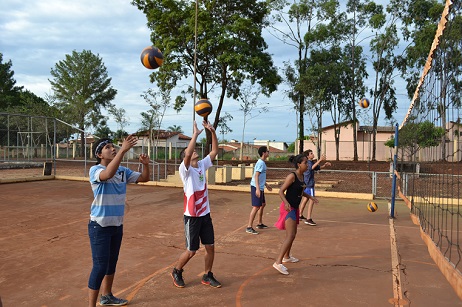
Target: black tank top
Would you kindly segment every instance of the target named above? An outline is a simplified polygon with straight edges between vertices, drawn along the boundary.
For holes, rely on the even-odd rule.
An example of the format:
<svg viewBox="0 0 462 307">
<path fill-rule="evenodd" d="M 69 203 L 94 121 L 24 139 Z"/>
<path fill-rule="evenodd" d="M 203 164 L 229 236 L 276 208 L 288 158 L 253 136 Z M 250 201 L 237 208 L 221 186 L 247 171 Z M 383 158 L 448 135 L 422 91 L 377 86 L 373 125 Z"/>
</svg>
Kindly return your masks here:
<svg viewBox="0 0 462 307">
<path fill-rule="evenodd" d="M 298 209 L 303 195 L 303 192 L 306 186 L 304 182 L 299 180 L 295 172 L 291 172 L 294 174 L 295 178 L 294 182 L 288 187 L 285 193 L 285 196 L 292 208 Z"/>
</svg>

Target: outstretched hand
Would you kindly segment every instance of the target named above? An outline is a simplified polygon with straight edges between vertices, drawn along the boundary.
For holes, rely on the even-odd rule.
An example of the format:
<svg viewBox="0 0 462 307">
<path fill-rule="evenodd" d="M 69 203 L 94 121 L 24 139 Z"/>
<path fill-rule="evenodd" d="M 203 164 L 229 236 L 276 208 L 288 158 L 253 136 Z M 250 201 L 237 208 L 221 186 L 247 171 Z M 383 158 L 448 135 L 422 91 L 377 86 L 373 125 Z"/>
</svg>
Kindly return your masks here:
<svg viewBox="0 0 462 307">
<path fill-rule="evenodd" d="M 121 149 L 124 152 L 126 152 L 136 145 L 137 141 L 137 137 L 132 134 L 130 135 L 128 135 L 124 140 L 122 144 Z"/>
<path fill-rule="evenodd" d="M 211 132 L 215 132 L 215 129 L 211 123 L 210 125 L 210 122 L 204 120 L 203 123 L 204 128 L 208 129 Z"/>
<path fill-rule="evenodd" d="M 203 130 L 204 129 L 199 129 L 197 126 L 197 125 L 196 121 L 194 121 L 193 130 L 193 134 L 195 135 L 199 135 Z"/>
<path fill-rule="evenodd" d="M 139 158 L 139 162 L 143 164 L 144 165 L 146 165 L 150 163 L 150 161 L 149 157 L 145 154 L 144 153 L 140 155 Z"/>
</svg>

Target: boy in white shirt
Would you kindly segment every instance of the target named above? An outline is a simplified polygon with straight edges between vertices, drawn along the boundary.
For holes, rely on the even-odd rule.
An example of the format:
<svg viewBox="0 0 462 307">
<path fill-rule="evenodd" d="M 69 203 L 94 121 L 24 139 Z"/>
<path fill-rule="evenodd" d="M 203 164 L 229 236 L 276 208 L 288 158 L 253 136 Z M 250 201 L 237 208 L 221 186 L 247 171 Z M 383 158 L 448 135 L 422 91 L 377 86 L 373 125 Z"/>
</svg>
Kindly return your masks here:
<svg viewBox="0 0 462 307">
<path fill-rule="evenodd" d="M 184 222 L 186 241 L 186 250 L 181 255 L 171 274 L 175 286 L 181 288 L 185 286 L 184 280 L 182 275 L 183 268 L 196 253 L 199 248 L 201 242 L 205 247 L 205 273 L 202 278 L 202 284 L 211 286 L 217 288 L 221 287 L 221 283 L 216 280 L 211 271 L 214 259 L 214 231 L 211 217 L 206 176 L 207 169 L 211 167 L 218 152 L 218 143 L 216 133 L 214 127 L 208 122 L 204 121 L 203 126 L 211 132 L 212 138 L 212 149 L 204 159 L 199 160 L 199 156 L 195 150 L 196 141 L 203 129 L 199 130 L 196 122 L 194 122 L 192 138 L 188 146 L 181 154 L 183 160 L 179 168 L 180 176 L 184 185 Z"/>
</svg>

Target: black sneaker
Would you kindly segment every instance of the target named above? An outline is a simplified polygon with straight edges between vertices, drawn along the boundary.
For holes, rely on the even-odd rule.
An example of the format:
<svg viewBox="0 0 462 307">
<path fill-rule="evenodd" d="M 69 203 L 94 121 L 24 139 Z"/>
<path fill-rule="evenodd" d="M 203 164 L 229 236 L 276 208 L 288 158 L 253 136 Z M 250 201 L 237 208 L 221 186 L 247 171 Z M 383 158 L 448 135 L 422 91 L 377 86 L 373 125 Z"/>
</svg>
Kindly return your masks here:
<svg viewBox="0 0 462 307">
<path fill-rule="evenodd" d="M 305 218 L 302 214 L 299 218 L 301 220 L 306 220 L 306 216 Z"/>
<path fill-rule="evenodd" d="M 174 268 L 171 274 L 173 281 L 173 282 L 176 287 L 183 288 L 185 287 L 185 283 L 183 277 L 182 278 L 183 269 L 179 270 L 178 270 L 175 268 Z"/>
<path fill-rule="evenodd" d="M 219 288 L 222 286 L 220 282 L 217 281 L 214 277 L 212 272 L 208 272 L 208 274 L 204 274 L 202 279 L 201 282 L 201 283 L 205 285 L 209 285 L 212 287 Z"/>
<path fill-rule="evenodd" d="M 307 219 L 304 223 L 311 226 L 316 226 L 317 224 L 311 219 Z"/>
<path fill-rule="evenodd" d="M 100 305 L 105 306 L 123 306 L 128 304 L 128 302 L 127 300 L 118 298 L 113 296 L 112 293 L 110 293 L 106 295 L 101 295 L 100 301 Z"/>
<path fill-rule="evenodd" d="M 263 224 L 259 224 L 255 227 L 259 229 L 264 229 L 268 228 L 268 226 L 262 223 Z"/>
<path fill-rule="evenodd" d="M 246 230 L 247 233 L 257 235 L 260 234 L 251 227 L 247 227 Z"/>
</svg>

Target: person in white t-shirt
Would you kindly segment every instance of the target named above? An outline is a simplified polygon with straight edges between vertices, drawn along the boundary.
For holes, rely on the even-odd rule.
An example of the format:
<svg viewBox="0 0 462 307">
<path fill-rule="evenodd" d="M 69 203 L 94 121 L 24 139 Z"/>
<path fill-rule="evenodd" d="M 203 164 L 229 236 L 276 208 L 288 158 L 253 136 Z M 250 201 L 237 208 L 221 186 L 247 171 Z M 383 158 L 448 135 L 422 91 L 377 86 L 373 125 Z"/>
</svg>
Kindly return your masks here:
<svg viewBox="0 0 462 307">
<path fill-rule="evenodd" d="M 208 155 L 200 161 L 195 148 L 197 139 L 203 129 L 199 130 L 195 121 L 193 127 L 193 135 L 188 146 L 181 154 L 182 162 L 179 168 L 180 176 L 184 185 L 184 226 L 186 241 L 186 249 L 181 255 L 171 274 L 175 287 L 183 288 L 185 284 L 182 274 L 183 268 L 196 253 L 201 243 L 204 245 L 206 253 L 205 256 L 205 273 L 202 278 L 202 284 L 211 286 L 217 288 L 221 287 L 221 283 L 216 280 L 211 271 L 214 259 L 214 230 L 212 220 L 210 216 L 210 209 L 206 176 L 207 169 L 211 167 L 218 152 L 218 143 L 216 133 L 214 127 L 208 122 L 204 120 L 203 125 L 212 134 L 212 148 Z"/>
</svg>

